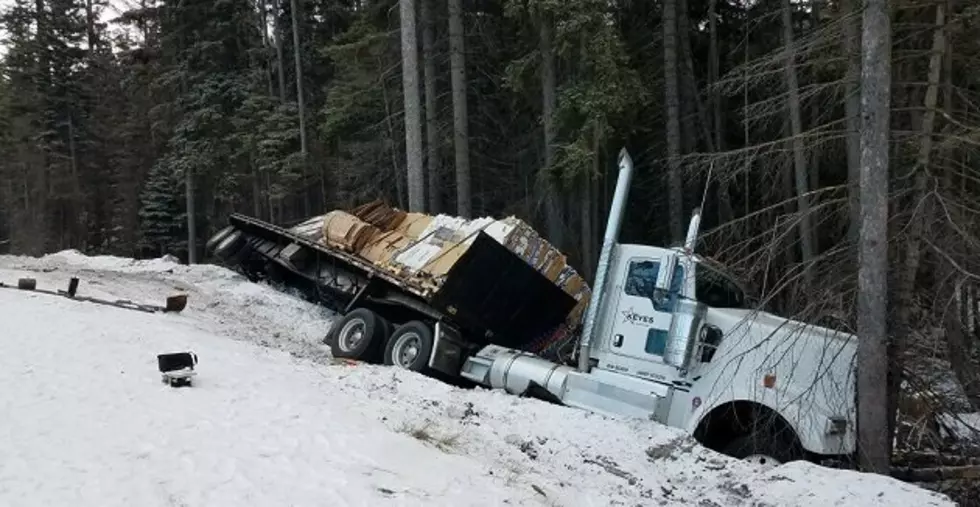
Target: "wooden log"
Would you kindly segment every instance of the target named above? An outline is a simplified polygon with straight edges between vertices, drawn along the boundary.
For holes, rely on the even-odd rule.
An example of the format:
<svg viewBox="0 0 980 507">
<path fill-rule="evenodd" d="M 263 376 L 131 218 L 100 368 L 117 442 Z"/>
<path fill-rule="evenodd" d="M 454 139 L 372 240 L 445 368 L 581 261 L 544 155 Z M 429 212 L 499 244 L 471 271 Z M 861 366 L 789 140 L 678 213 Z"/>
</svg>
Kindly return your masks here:
<svg viewBox="0 0 980 507">
<path fill-rule="evenodd" d="M 79 282 L 79 279 L 76 277 L 72 277 L 69 282 L 67 293 L 68 297 L 74 298 L 76 294 Z"/>
<path fill-rule="evenodd" d="M 908 451 L 897 455 L 895 459 L 903 468 L 915 468 L 931 466 L 953 466 L 980 465 L 980 457 L 957 454 L 941 453 L 934 451 Z"/>
<path fill-rule="evenodd" d="M 980 479 L 980 465 L 967 465 L 965 466 L 935 467 L 925 468 L 893 468 L 891 471 L 891 476 L 897 479 L 910 482 L 934 482 L 946 480 L 971 480 Z"/>
</svg>

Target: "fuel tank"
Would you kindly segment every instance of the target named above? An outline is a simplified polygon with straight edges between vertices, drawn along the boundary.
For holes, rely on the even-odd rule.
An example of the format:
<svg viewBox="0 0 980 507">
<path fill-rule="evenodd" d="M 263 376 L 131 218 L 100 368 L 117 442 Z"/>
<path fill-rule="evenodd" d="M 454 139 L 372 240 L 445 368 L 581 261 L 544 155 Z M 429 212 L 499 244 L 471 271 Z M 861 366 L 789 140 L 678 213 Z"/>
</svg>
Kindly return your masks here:
<svg viewBox="0 0 980 507">
<path fill-rule="evenodd" d="M 574 369 L 570 367 L 554 363 L 522 351 L 492 345 L 484 348 L 476 355 L 468 359 L 461 372 L 462 376 L 472 381 L 494 389 L 502 389 L 511 394 L 518 395 L 530 395 L 558 402 L 564 397 L 568 376 Z"/>
</svg>

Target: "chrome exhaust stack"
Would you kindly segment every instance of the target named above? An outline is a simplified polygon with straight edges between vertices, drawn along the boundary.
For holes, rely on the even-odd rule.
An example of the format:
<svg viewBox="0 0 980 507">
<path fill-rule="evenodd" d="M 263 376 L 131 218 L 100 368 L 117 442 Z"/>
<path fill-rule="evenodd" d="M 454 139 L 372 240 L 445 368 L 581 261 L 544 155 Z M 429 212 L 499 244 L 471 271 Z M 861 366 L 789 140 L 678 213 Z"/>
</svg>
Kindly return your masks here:
<svg viewBox="0 0 980 507">
<path fill-rule="evenodd" d="M 599 309 L 602 305 L 608 269 L 611 262 L 612 252 L 618 240 L 626 205 L 633 172 L 633 161 L 624 147 L 620 152 L 618 157 L 619 173 L 606 225 L 601 252 L 598 260 L 593 288 L 593 293 L 586 312 L 585 320 L 579 345 L 578 370 L 584 372 L 588 372 L 590 359 L 589 351 Z"/>
<path fill-rule="evenodd" d="M 684 250 L 687 255 L 692 255 L 697 242 L 697 237 L 698 237 L 701 218 L 701 208 L 697 207 L 694 211 L 690 220 L 688 229 L 684 245 Z"/>
</svg>

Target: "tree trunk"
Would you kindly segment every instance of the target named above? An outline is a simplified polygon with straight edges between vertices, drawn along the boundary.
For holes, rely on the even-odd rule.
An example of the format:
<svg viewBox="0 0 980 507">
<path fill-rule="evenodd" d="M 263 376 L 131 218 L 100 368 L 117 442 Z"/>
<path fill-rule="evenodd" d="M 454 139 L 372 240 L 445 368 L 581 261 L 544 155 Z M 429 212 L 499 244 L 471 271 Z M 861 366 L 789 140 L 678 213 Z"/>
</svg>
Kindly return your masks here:
<svg viewBox="0 0 980 507">
<path fill-rule="evenodd" d="M 52 38 L 50 31 L 44 0 L 35 0 L 35 20 L 36 24 L 35 39 L 37 50 L 35 81 L 37 97 L 36 109 L 43 113 L 47 107 L 47 97 L 51 83 L 50 66 L 50 50 L 48 41 Z M 34 230 L 33 235 L 40 239 L 33 243 L 41 248 L 35 253 L 39 254 L 47 251 L 49 234 L 45 226 L 47 222 L 48 204 L 51 192 L 49 187 L 51 179 L 49 150 L 43 147 L 39 151 L 39 160 L 37 184 L 37 198 L 35 202 L 35 212 L 31 220 L 31 224 Z M 45 120 L 43 117 L 38 121 L 46 128 Z"/>
<path fill-rule="evenodd" d="M 804 268 L 804 278 L 806 286 L 812 286 L 812 270 L 810 265 L 813 260 L 814 251 L 812 243 L 813 233 L 811 225 L 808 186 L 807 166 L 803 138 L 800 96 L 795 61 L 796 52 L 792 20 L 792 6 L 790 0 L 782 0 L 782 17 L 785 58 L 785 75 L 788 91 L 788 108 L 791 131 L 791 141 L 794 165 L 794 178 L 797 201 L 797 213 L 799 213 L 799 229 L 801 244 L 802 261 Z"/>
<path fill-rule="evenodd" d="M 719 79 L 720 71 L 720 59 L 718 51 L 717 6 L 717 0 L 709 0 L 708 6 L 709 36 L 709 67 L 708 72 L 709 100 L 712 113 L 713 132 L 715 141 L 714 143 L 717 150 L 723 150 L 724 140 L 724 132 L 722 114 L 721 94 L 713 89 Z"/>
<path fill-rule="evenodd" d="M 287 97 L 284 68 L 284 57 L 282 35 L 283 31 L 281 17 L 280 0 L 272 0 L 274 4 L 274 31 L 277 60 L 277 73 L 279 88 L 279 97 L 282 104 L 286 103 Z"/>
<path fill-rule="evenodd" d="M 187 219 L 187 242 L 188 264 L 194 264 L 197 262 L 196 251 L 196 222 L 195 199 L 194 178 L 193 169 L 188 166 L 185 170 L 185 200 Z"/>
<path fill-rule="evenodd" d="M 304 93 L 299 25 L 299 0 L 291 0 L 292 37 L 293 35 L 296 89 L 302 161 L 301 162 L 303 211 L 304 215 L 309 215 L 311 211 L 309 193 L 306 187 L 308 172 L 308 151 L 306 129 Z"/>
<path fill-rule="evenodd" d="M 699 150 L 699 133 L 704 139 L 709 151 L 713 151 L 713 142 L 710 134 L 702 121 L 706 116 L 701 115 L 702 110 L 697 107 L 701 105 L 697 82 L 693 72 L 693 58 L 690 43 L 687 11 L 687 0 L 676 0 L 676 28 L 679 72 L 678 76 L 679 90 L 679 113 L 681 128 L 681 154 L 694 152 Z M 685 181 L 684 191 L 694 190 L 694 194 L 698 193 L 693 181 Z"/>
<path fill-rule="evenodd" d="M 742 32 L 743 66 L 745 69 L 742 74 L 742 105 L 743 111 L 747 111 L 749 107 L 749 96 L 750 82 L 748 70 L 749 60 L 749 40 L 750 26 L 747 17 L 742 22 Z M 743 172 L 743 179 L 744 198 L 743 196 L 744 215 L 748 216 L 750 212 L 750 205 L 752 193 L 749 182 L 749 176 L 752 165 L 752 157 L 746 157 Z M 751 137 L 748 118 L 743 118 L 742 124 L 743 130 L 743 146 L 749 146 Z"/>
<path fill-rule="evenodd" d="M 901 379 L 899 373 L 904 363 L 904 356 L 913 325 L 912 315 L 917 276 L 919 271 L 923 237 L 926 226 L 932 222 L 932 206 L 928 200 L 928 183 L 933 145 L 933 139 L 943 57 L 945 52 L 945 5 L 937 2 L 933 40 L 928 68 L 927 87 L 924 99 L 920 142 L 915 167 L 916 173 L 909 208 L 915 211 L 910 218 L 902 263 L 897 278 L 897 287 L 895 292 L 896 320 L 891 350 L 893 375 L 890 392 L 890 424 L 894 426 L 897 413 L 897 397 Z"/>
<path fill-rule="evenodd" d="M 861 36 L 859 28 L 861 17 L 860 11 L 855 8 L 855 3 L 861 0 L 841 0 L 841 11 L 844 18 L 843 29 L 843 49 L 847 63 L 844 81 L 846 126 L 847 131 L 846 146 L 848 173 L 848 201 L 849 221 L 848 237 L 850 241 L 856 242 L 858 238 L 858 229 L 860 221 L 860 159 L 861 155 L 860 136 L 860 100 L 861 58 L 860 54 Z"/>
<path fill-rule="evenodd" d="M 439 139 L 437 109 L 436 70 L 433 11 L 432 0 L 421 0 L 421 20 L 423 32 L 422 44 L 423 48 L 423 62 L 425 101 L 426 143 L 426 174 L 428 182 L 428 212 L 432 214 L 440 213 L 440 205 L 441 183 L 438 154 L 439 148 Z"/>
<path fill-rule="evenodd" d="M 275 95 L 274 90 L 272 64 L 268 51 L 271 46 L 268 28 L 269 0 L 259 0 L 259 10 L 260 8 L 259 19 L 260 27 L 262 34 L 262 44 L 265 54 L 264 63 L 267 85 L 267 92 L 270 97 Z"/>
<path fill-rule="evenodd" d="M 858 307 L 857 328 L 858 332 L 857 373 L 858 457 L 862 470 L 886 475 L 890 469 L 890 436 L 888 432 L 888 344 L 887 309 L 889 148 L 891 65 L 891 32 L 888 0 L 868 0 L 863 25 L 861 112 L 861 158 L 860 162 L 861 226 L 859 234 Z"/>
<path fill-rule="evenodd" d="M 944 31 L 946 36 L 945 45 L 945 55 L 943 63 L 944 84 L 943 85 L 943 103 L 944 115 L 952 118 L 954 113 L 954 102 L 953 65 L 955 54 L 952 44 L 953 32 L 952 28 L 948 28 Z M 948 167 L 943 172 L 943 177 L 942 182 L 945 191 L 951 191 L 953 187 L 954 173 L 958 170 Z M 946 0 L 946 11 L 952 24 L 956 18 L 956 0 Z M 952 155 L 950 147 L 948 143 L 944 143 L 940 156 L 944 159 Z"/>
<path fill-rule="evenodd" d="M 472 213 L 471 178 L 469 154 L 468 120 L 465 63 L 465 49 L 463 29 L 463 9 L 461 0 L 449 0 L 448 4 L 449 12 L 449 27 L 451 82 L 454 114 L 454 139 L 457 200 L 457 213 L 463 217 L 470 217 Z"/>
<path fill-rule="evenodd" d="M 811 191 L 820 190 L 820 185 L 821 156 L 822 151 L 818 149 L 813 149 L 810 155 L 808 170 L 808 186 Z M 811 125 L 820 125 L 821 119 L 821 110 L 823 106 L 819 93 L 810 99 L 810 112 L 809 116 Z M 822 19 L 822 0 L 810 0 L 813 21 L 811 31 L 817 32 L 821 29 Z M 812 237 L 814 243 L 813 245 L 815 252 L 820 252 L 820 239 L 821 235 L 815 230 Z"/>
<path fill-rule="evenodd" d="M 592 202 L 594 198 L 595 177 L 602 172 L 600 152 L 601 134 L 599 128 L 593 126 L 593 166 L 591 172 L 586 172 L 583 177 L 581 201 L 577 205 L 580 211 L 581 231 L 582 271 L 587 271 L 595 268 L 594 250 L 595 246 L 593 239 Z"/>
<path fill-rule="evenodd" d="M 544 170 L 542 175 L 544 183 L 546 226 L 549 241 L 559 248 L 564 248 L 563 225 L 561 196 L 554 179 L 550 174 L 554 156 L 555 131 L 554 126 L 554 114 L 556 107 L 556 100 L 557 82 L 555 56 L 553 48 L 552 20 L 546 16 L 539 19 L 540 27 L 539 37 L 541 58 L 542 100 L 542 116 L 544 143 Z"/>
<path fill-rule="evenodd" d="M 684 240 L 683 215 L 683 187 L 680 163 L 680 135 L 677 38 L 676 30 L 677 24 L 676 10 L 677 0 L 665 0 L 663 6 L 663 33 L 666 124 L 668 179 L 667 191 L 668 195 L 668 212 L 670 239 L 674 244 Z"/>
<path fill-rule="evenodd" d="M 955 288 L 960 313 L 955 314 L 959 317 L 953 332 L 947 325 L 947 345 L 952 369 L 963 388 L 973 411 L 980 411 L 980 369 L 974 360 L 980 347 L 980 341 L 976 340 L 978 314 L 977 309 L 976 285 L 972 281 Z M 943 103 L 944 114 L 952 117 L 954 113 L 953 67 L 954 51 L 952 45 L 952 30 L 948 29 L 945 32 L 944 84 Z M 953 170 L 946 170 L 944 174 L 944 192 L 954 192 Z M 951 19 L 955 16 L 956 0 L 947 0 L 946 9 Z M 951 156 L 949 147 L 943 145 L 941 149 L 941 159 Z M 963 210 L 951 211 L 958 217 L 963 217 Z"/>
<path fill-rule="evenodd" d="M 250 170 L 251 189 L 252 199 L 253 216 L 259 218 L 263 218 L 262 209 L 261 175 L 256 166 L 252 150 L 249 150 L 249 158 L 248 163 Z"/>
<path fill-rule="evenodd" d="M 722 95 L 712 88 L 716 85 L 720 75 L 720 59 L 718 51 L 717 6 L 717 0 L 709 0 L 708 8 L 709 26 L 709 65 L 708 80 L 710 108 L 712 112 L 712 130 L 714 137 L 714 146 L 716 151 L 721 152 L 725 150 Z M 730 223 L 734 218 L 727 175 L 723 174 L 719 178 L 718 182 L 719 224 Z"/>
<path fill-rule="evenodd" d="M 70 113 L 67 122 L 69 152 L 72 186 L 72 195 L 70 200 L 71 204 L 72 216 L 70 217 L 71 223 L 69 231 L 69 241 L 73 242 L 85 237 L 79 230 L 84 228 L 85 224 L 79 221 L 85 207 L 82 191 L 80 176 L 79 174 L 74 125 L 73 119 Z M 77 246 L 84 252 L 86 245 L 82 244 Z"/>
<path fill-rule="evenodd" d="M 679 51 L 682 60 L 680 78 L 682 95 L 680 99 L 681 103 L 681 116 L 683 120 L 683 138 L 689 138 L 689 151 L 697 151 L 697 138 L 699 131 L 704 138 L 709 153 L 716 151 L 713 134 L 711 130 L 709 114 L 701 97 L 697 80 L 694 71 L 693 54 L 690 38 L 688 1 L 684 0 L 677 0 L 677 28 Z"/>
<path fill-rule="evenodd" d="M 97 39 L 95 27 L 96 22 L 97 22 L 93 7 L 93 0 L 85 0 L 86 26 L 86 31 L 89 54 L 90 58 L 94 56 L 97 44 Z"/>
<path fill-rule="evenodd" d="M 782 216 L 777 218 L 786 218 L 790 220 L 796 210 L 795 204 L 790 197 L 795 195 L 794 184 L 794 166 L 788 165 L 780 170 L 781 184 L 780 193 L 775 200 L 782 203 L 781 210 Z M 777 249 L 782 251 L 783 255 L 784 269 L 791 269 L 798 261 L 793 245 L 795 237 L 792 233 L 793 226 L 789 224 L 786 228 L 786 233 L 781 235 L 782 240 L 778 244 Z M 788 304 L 790 306 L 797 296 L 789 291 L 784 291 L 781 295 L 784 305 L 781 310 L 789 310 Z M 788 116 L 782 118 L 782 136 L 788 139 L 791 135 L 791 128 Z M 778 222 L 785 226 L 787 221 Z"/>
<path fill-rule="evenodd" d="M 397 152 L 392 148 L 387 150 L 390 156 L 392 169 L 392 176 L 396 198 L 399 207 L 405 208 L 404 193 L 402 189 L 402 179 L 404 174 L 400 169 L 398 165 Z M 393 108 L 389 99 L 386 85 L 383 80 L 380 84 L 383 102 L 385 107 L 385 120 L 387 128 L 389 142 L 392 147 L 396 146 L 395 135 L 395 128 L 392 121 L 393 116 L 392 111 Z M 383 68 L 380 56 L 378 58 L 378 68 Z"/>
<path fill-rule="evenodd" d="M 940 308 L 941 313 L 944 317 L 944 325 L 947 348 L 947 352 L 953 372 L 962 387 L 970 405 L 974 411 L 980 410 L 980 370 L 973 361 L 974 348 L 967 338 L 969 329 L 969 312 L 962 311 L 968 305 L 975 305 L 977 300 L 970 298 L 970 292 L 965 292 L 962 287 L 955 286 L 951 289 L 956 303 L 955 307 L 957 311 L 947 308 Z M 958 279 L 963 275 L 953 272 L 957 268 L 952 266 L 947 278 L 953 280 Z"/>
<path fill-rule="evenodd" d="M 416 16 L 415 0 L 400 0 L 400 13 L 401 43 L 405 124 L 406 154 L 406 170 L 408 197 L 408 207 L 410 212 L 425 212 L 425 181 L 422 160 L 421 114 Z"/>
</svg>

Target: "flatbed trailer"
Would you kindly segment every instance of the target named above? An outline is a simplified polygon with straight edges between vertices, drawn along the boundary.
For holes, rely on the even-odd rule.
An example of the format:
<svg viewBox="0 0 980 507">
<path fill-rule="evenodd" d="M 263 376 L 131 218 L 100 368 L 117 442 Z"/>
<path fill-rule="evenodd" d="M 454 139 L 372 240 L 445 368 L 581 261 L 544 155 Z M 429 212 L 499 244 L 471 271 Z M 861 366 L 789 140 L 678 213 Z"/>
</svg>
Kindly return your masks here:
<svg viewBox="0 0 980 507">
<path fill-rule="evenodd" d="M 265 279 L 302 291 L 305 297 L 344 315 L 359 309 L 369 310 L 382 320 L 388 335 L 393 331 L 390 323 L 419 321 L 440 329 L 435 339 L 454 341 L 456 348 L 443 343 L 432 349 L 444 352 L 435 361 L 446 374 L 455 375 L 468 355 L 489 344 L 523 350 L 532 350 L 555 332 L 575 305 L 577 301 L 488 234 L 480 231 L 437 288 L 413 278 L 384 270 L 367 260 L 320 241 L 322 217 L 315 217 L 290 229 L 240 214 L 231 214 L 228 226 L 213 236 L 207 248 L 224 262 L 237 268 L 253 281 Z M 330 332 L 338 332 L 342 326 L 334 326 Z M 461 335 L 466 339 L 453 339 Z"/>
</svg>

